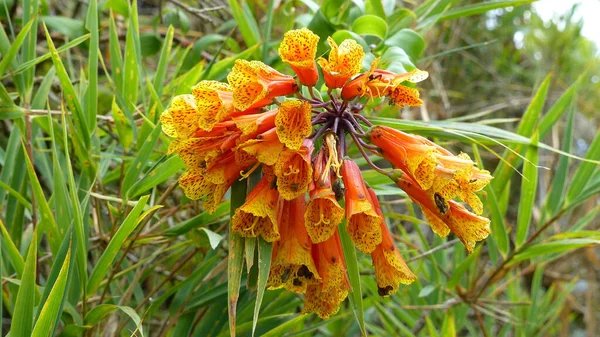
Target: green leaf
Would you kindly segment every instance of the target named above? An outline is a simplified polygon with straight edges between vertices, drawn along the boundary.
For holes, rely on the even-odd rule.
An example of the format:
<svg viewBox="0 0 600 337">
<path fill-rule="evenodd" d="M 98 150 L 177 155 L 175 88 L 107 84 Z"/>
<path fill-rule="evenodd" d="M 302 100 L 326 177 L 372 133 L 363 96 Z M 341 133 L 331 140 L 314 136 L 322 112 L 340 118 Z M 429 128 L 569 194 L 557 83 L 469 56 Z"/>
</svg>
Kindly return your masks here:
<svg viewBox="0 0 600 337">
<path fill-rule="evenodd" d="M 141 324 L 142 323 L 141 319 L 134 309 L 130 307 L 126 306 L 122 306 L 110 304 L 101 304 L 91 309 L 85 316 L 85 324 L 88 326 L 94 326 L 100 322 L 103 319 L 116 310 L 120 310 L 126 314 L 130 317 L 137 327 L 139 327 L 140 335 L 144 337 L 144 333 Z"/>
<path fill-rule="evenodd" d="M 291 330 L 293 327 L 298 325 L 304 321 L 310 315 L 299 315 L 291 319 L 280 325 L 268 331 L 261 336 L 262 337 L 277 337 L 282 336 Z"/>
<path fill-rule="evenodd" d="M 57 277 L 41 310 L 39 317 L 34 326 L 32 336 L 36 337 L 51 336 L 53 335 L 59 319 L 62 312 L 63 302 L 66 297 L 65 291 L 67 284 L 69 272 L 69 267 L 71 260 L 71 253 L 72 239 L 69 239 L 69 247 Z"/>
<path fill-rule="evenodd" d="M 236 23 L 245 42 L 248 47 L 256 45 L 261 42 L 261 38 L 259 29 L 255 19 L 247 5 L 245 0 L 228 0 L 229 8 Z"/>
<path fill-rule="evenodd" d="M 201 229 L 206 235 L 209 241 L 209 243 L 212 249 L 216 249 L 216 248 L 223 238 L 223 236 L 212 231 L 207 228 L 201 228 Z"/>
<path fill-rule="evenodd" d="M 169 60 L 171 54 L 174 32 L 173 26 L 169 26 L 164 41 L 154 80 L 153 85 L 158 97 L 160 98 L 162 94 L 165 78 Z"/>
<path fill-rule="evenodd" d="M 548 75 L 542 83 L 534 96 L 522 118 L 516 133 L 522 136 L 528 137 L 532 136 L 535 128 L 539 121 L 539 118 L 546 99 L 550 82 L 550 75 Z M 503 156 L 504 160 L 499 163 L 493 174 L 494 178 L 491 184 L 497 196 L 501 194 L 502 190 L 507 186 L 509 181 L 513 174 L 516 167 L 520 161 L 520 158 L 514 153 L 507 150 Z M 523 147 L 521 146 L 511 146 L 511 149 L 518 153 L 522 153 Z"/>
<path fill-rule="evenodd" d="M 267 242 L 259 237 L 258 240 L 258 279 L 256 301 L 254 311 L 252 326 L 252 336 L 254 336 L 255 331 L 266 286 L 269 274 L 271 264 L 272 252 L 272 243 Z"/>
<path fill-rule="evenodd" d="M 155 187 L 172 177 L 179 171 L 186 167 L 180 157 L 176 156 L 172 156 L 167 160 L 159 165 L 145 175 L 133 185 L 127 193 L 129 198 L 134 198 Z"/>
<path fill-rule="evenodd" d="M 492 238 L 495 240 L 499 250 L 503 257 L 506 257 L 510 247 L 509 237 L 502 213 L 499 206 L 499 202 L 497 198 L 493 189 L 488 185 L 485 189 L 487 196 L 487 205 L 490 212 L 491 228 Z"/>
<path fill-rule="evenodd" d="M 153 32 L 148 32 L 140 34 L 141 55 L 144 57 L 154 56 L 161 50 L 162 46 L 162 41 L 159 35 Z"/>
<path fill-rule="evenodd" d="M 2 243 L 2 247 L 7 251 L 11 264 L 15 270 L 18 277 L 22 277 L 25 266 L 25 262 L 18 249 L 12 240 L 1 219 L 0 221 L 0 228 L 2 235 L 1 234 Z"/>
<path fill-rule="evenodd" d="M 538 172 L 537 164 L 538 162 L 538 149 L 537 145 L 538 139 L 538 133 L 535 132 L 532 139 L 532 145 L 528 148 L 526 156 L 528 163 L 525 163 L 523 170 L 523 176 L 521 184 L 521 190 L 518 209 L 517 220 L 517 224 L 515 238 L 515 244 L 518 249 L 526 241 L 532 219 L 533 209 L 535 206 L 535 198 L 537 190 Z"/>
<path fill-rule="evenodd" d="M 379 39 L 383 40 L 387 37 L 388 26 L 385 20 L 380 17 L 373 15 L 363 15 L 355 20 L 352 25 L 351 30 L 356 33 L 360 35 L 374 36 L 379 38 Z"/>
<path fill-rule="evenodd" d="M 230 336 L 235 337 L 236 333 L 236 311 L 240 288 L 243 265 L 244 239 L 229 228 L 229 242 L 228 265 L 228 312 Z M 232 185 L 231 194 L 231 201 L 230 216 L 233 217 L 236 209 L 242 206 L 245 201 L 247 190 L 247 186 L 246 181 L 237 181 Z"/>
<path fill-rule="evenodd" d="M 569 158 L 565 156 L 559 156 L 558 164 L 555 169 L 550 191 L 548 194 L 542 216 L 541 223 L 555 214 L 558 210 L 564 196 L 566 182 L 569 165 Z M 571 150 L 573 126 L 575 111 L 575 100 L 573 100 L 566 128 L 564 130 L 561 150 L 565 152 L 570 152 Z"/>
<path fill-rule="evenodd" d="M 446 286 L 450 289 L 456 287 L 459 283 L 462 277 L 465 273 L 478 259 L 481 249 L 482 245 L 478 245 L 473 253 L 472 253 L 457 266 L 458 267 L 453 268 L 452 274 Z"/>
<path fill-rule="evenodd" d="M 2 59 L 0 61 L 0 75 L 3 75 L 15 58 L 25 39 L 30 31 L 35 19 L 32 19 L 23 26 L 21 30 L 12 43 L 7 53 L 2 55 Z"/>
<path fill-rule="evenodd" d="M 112 108 L 111 110 L 119 138 L 119 142 L 124 150 L 128 150 L 132 144 L 134 139 L 133 129 L 130 123 L 130 121 L 117 104 L 115 95 L 114 97 L 113 95 Z"/>
<path fill-rule="evenodd" d="M 592 246 L 600 244 L 600 240 L 582 238 L 577 239 L 566 239 L 542 243 L 530 246 L 526 248 L 512 259 L 510 263 L 514 263 L 522 261 L 533 259 L 533 258 L 562 252 L 570 251 L 584 247 Z"/>
<path fill-rule="evenodd" d="M 121 185 L 122 193 L 124 199 L 128 199 L 129 197 L 127 193 L 133 185 L 138 179 L 140 174 L 145 167 L 145 166 L 149 161 L 150 156 L 155 147 L 155 145 L 162 131 L 161 126 L 155 126 L 152 132 L 143 143 L 143 145 L 128 169 L 126 172 Z"/>
<path fill-rule="evenodd" d="M 346 220 L 343 220 L 338 226 L 338 231 L 346 264 L 348 277 L 352 290 L 349 296 L 349 300 L 353 311 L 361 330 L 361 335 L 366 336 L 366 332 L 364 318 L 364 311 L 359 269 L 356 251 L 349 235 L 346 230 Z"/>
<path fill-rule="evenodd" d="M 53 253 L 57 252 L 60 246 L 61 240 L 56 222 L 53 215 L 50 207 L 44 194 L 40 183 L 35 171 L 35 169 L 28 155 L 26 154 L 25 155 L 26 166 L 31 188 L 36 201 L 36 206 L 41 216 L 41 220 L 39 227 L 44 231 L 49 242 Z M 22 144 L 23 153 L 27 153 L 25 144 L 23 142 Z"/>
<path fill-rule="evenodd" d="M 96 118 L 98 111 L 98 59 L 99 39 L 98 16 L 98 11 L 97 0 L 91 0 L 88 5 L 88 11 L 86 21 L 86 27 L 90 33 L 88 64 L 88 86 L 85 95 L 85 103 L 87 123 L 89 130 L 94 130 L 96 126 Z"/>
<path fill-rule="evenodd" d="M 139 81 L 140 77 L 139 72 L 139 67 L 141 64 L 141 56 L 137 46 L 140 45 L 139 38 L 137 34 L 138 30 L 137 23 L 137 1 L 134 1 L 130 12 L 131 14 L 128 21 L 128 25 L 127 34 L 125 42 L 125 48 L 122 85 L 121 92 L 127 104 L 127 107 L 130 111 L 134 111 L 138 100 Z"/>
<path fill-rule="evenodd" d="M 47 29 L 44 25 L 48 46 L 51 52 L 51 56 L 59 78 L 65 99 L 74 120 L 76 129 L 75 136 L 82 144 L 87 149 L 90 145 L 90 133 L 87 125 L 85 116 L 78 97 L 76 93 L 71 80 L 68 75 L 64 66 Z"/>
<path fill-rule="evenodd" d="M 421 55 L 425 47 L 425 43 L 421 35 L 410 29 L 402 29 L 396 33 L 385 40 L 385 45 L 392 47 L 394 46 L 402 48 L 410 57 L 413 62 L 417 61 Z"/>
<path fill-rule="evenodd" d="M 34 231 L 29 247 L 27 256 L 25 262 L 25 266 L 19 289 L 17 295 L 11 322 L 10 333 L 11 337 L 27 337 L 31 336 L 33 325 L 33 311 L 35 299 L 37 252 L 37 246 L 38 242 L 37 237 L 37 231 Z"/>
<path fill-rule="evenodd" d="M 84 23 L 80 20 L 68 17 L 60 16 L 43 16 L 42 19 L 46 26 L 52 30 L 59 32 L 64 35 L 70 40 L 74 39 L 82 35 L 84 31 Z"/>
<path fill-rule="evenodd" d="M 105 250 L 98 260 L 92 271 L 87 284 L 86 295 L 89 297 L 94 294 L 108 271 L 126 239 L 134 230 L 143 218 L 140 215 L 147 203 L 149 196 L 143 196 L 138 202 L 114 234 Z"/>
<path fill-rule="evenodd" d="M 112 78 L 115 84 L 117 91 L 122 94 L 121 90 L 123 86 L 123 58 L 121 49 L 114 15 L 113 11 L 110 11 L 109 24 L 109 41 L 110 63 L 111 72 Z"/>
<path fill-rule="evenodd" d="M 571 180 L 566 194 L 565 203 L 567 205 L 574 202 L 577 197 L 583 192 L 588 182 L 593 175 L 593 173 L 598 167 L 598 165 L 590 162 L 581 162 Z M 587 159 L 596 160 L 600 160 L 600 133 L 597 133 L 594 139 L 590 145 L 585 157 Z"/>
</svg>

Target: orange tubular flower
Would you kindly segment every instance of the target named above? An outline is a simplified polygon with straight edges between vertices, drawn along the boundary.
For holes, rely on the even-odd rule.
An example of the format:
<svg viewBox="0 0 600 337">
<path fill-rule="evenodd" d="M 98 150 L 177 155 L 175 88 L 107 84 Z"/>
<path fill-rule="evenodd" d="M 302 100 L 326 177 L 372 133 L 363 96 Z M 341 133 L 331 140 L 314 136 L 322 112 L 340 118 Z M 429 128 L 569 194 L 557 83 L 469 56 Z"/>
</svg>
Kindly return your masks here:
<svg viewBox="0 0 600 337">
<path fill-rule="evenodd" d="M 311 87 L 315 85 L 319 78 L 318 72 L 316 66 L 315 58 L 319 37 L 307 28 L 303 28 L 298 30 L 293 30 L 286 32 L 278 50 L 280 57 L 284 63 L 289 64 L 297 75 L 301 84 Z"/>
<path fill-rule="evenodd" d="M 392 163 L 395 167 L 402 170 L 416 180 L 423 189 L 429 189 L 432 185 L 435 177 L 434 173 L 438 161 L 435 155 L 437 148 L 431 145 L 427 139 L 419 136 L 407 134 L 401 131 L 384 126 L 372 127 L 369 134 L 371 142 L 380 148 L 385 159 Z"/>
<path fill-rule="evenodd" d="M 271 242 L 279 240 L 280 236 L 277 224 L 277 216 L 276 211 L 279 198 L 279 194 L 276 189 L 271 187 L 272 182 L 265 175 L 248 195 L 243 206 L 237 209 L 232 219 L 232 230 L 236 233 L 244 237 L 256 237 L 260 235 L 266 241 Z"/>
<path fill-rule="evenodd" d="M 380 226 L 382 233 L 382 241 L 371 254 L 375 271 L 376 280 L 378 287 L 378 292 L 380 296 L 386 296 L 391 295 L 397 292 L 400 283 L 405 284 L 410 284 L 416 280 L 416 277 L 409 268 L 396 247 L 387 226 L 373 189 L 368 188 L 369 193 L 375 204 L 377 214 L 381 217 Z"/>
<path fill-rule="evenodd" d="M 380 226 L 381 218 L 377 213 L 373 204 L 361 175 L 361 171 L 356 163 L 349 159 L 345 159 L 342 164 L 341 172 L 345 188 L 345 201 L 347 224 L 347 231 L 356 247 L 364 253 L 371 253 L 382 240 L 382 235 Z"/>
<path fill-rule="evenodd" d="M 415 203 L 419 204 L 427 220 L 431 226 L 433 231 L 443 237 L 447 236 L 451 230 L 461 241 L 467 249 L 470 254 L 473 250 L 476 242 L 484 239 L 490 234 L 490 220 L 472 213 L 461 205 L 452 200 L 448 201 L 444 200 L 438 193 L 432 197 L 428 192 L 423 190 L 408 176 L 397 171 L 391 177 L 396 182 L 397 186 L 404 190 Z"/>
<path fill-rule="evenodd" d="M 332 188 L 330 167 L 326 152 L 323 147 L 317 156 L 314 165 L 314 180 L 311 188 L 309 188 L 309 194 L 310 200 L 304 215 L 307 231 L 313 242 L 316 243 L 323 242 L 331 237 L 343 219 L 344 215 L 344 210 L 336 200 L 335 193 Z"/>
<path fill-rule="evenodd" d="M 160 119 L 163 132 L 171 137 L 187 138 L 198 129 L 198 120 L 200 117 L 196 104 L 194 96 L 189 94 L 187 95 L 179 95 L 174 97 L 169 108 L 161 114 Z"/>
<path fill-rule="evenodd" d="M 403 106 L 421 106 L 422 102 L 419 97 L 419 93 L 416 89 L 405 86 L 400 83 L 404 82 L 417 83 L 425 80 L 428 76 L 428 72 L 417 69 L 403 74 L 396 74 L 387 70 L 377 69 L 379 57 L 372 62 L 370 70 L 358 76 L 344 86 L 341 95 L 344 100 L 349 100 L 355 97 L 367 96 L 370 98 L 388 96 L 391 104 Z"/>
<path fill-rule="evenodd" d="M 328 59 L 320 58 L 317 61 L 323 71 L 324 79 L 327 86 L 331 89 L 340 88 L 353 76 L 359 73 L 362 69 L 362 62 L 365 55 L 362 46 L 355 41 L 350 39 L 345 40 L 338 46 L 330 36 L 327 41 L 331 48 Z"/>
<path fill-rule="evenodd" d="M 277 219 L 281 236 L 281 239 L 274 244 L 272 263 L 267 286 L 273 289 L 283 287 L 296 293 L 305 293 L 308 284 L 319 281 L 321 278 L 315 266 L 311 253 L 312 244 L 304 226 L 303 214 L 306 206 L 304 195 L 292 200 L 285 200 L 281 202 Z"/>
<path fill-rule="evenodd" d="M 232 70 L 227 77 L 229 83 L 233 89 L 233 103 L 235 108 L 241 111 L 260 105 L 267 105 L 274 97 L 290 95 L 298 90 L 297 84 L 293 77 L 279 73 L 279 72 L 259 61 L 249 61 L 237 59 Z M 263 104 L 258 102 L 265 102 Z"/>
<path fill-rule="evenodd" d="M 312 254 L 314 260 L 322 282 L 310 284 L 307 288 L 302 313 L 309 313 L 314 312 L 320 317 L 324 319 L 338 312 L 341 303 L 347 297 L 350 287 L 347 277 L 345 262 L 337 229 L 326 241 L 313 245 Z"/>
<path fill-rule="evenodd" d="M 311 163 L 311 155 L 314 149 L 314 145 L 311 140 L 305 139 L 303 144 L 300 149 L 296 150 L 286 149 L 279 154 L 279 157 L 274 167 L 274 171 L 277 178 L 277 186 L 282 197 L 287 200 L 291 200 L 306 193 L 308 186 L 312 179 L 313 170 Z"/>
<path fill-rule="evenodd" d="M 277 134 L 281 142 L 286 145 L 289 149 L 298 150 L 302 144 L 304 139 L 310 135 L 312 131 L 311 112 L 312 107 L 310 103 L 297 100 L 288 100 L 281 103 L 275 120 L 275 124 L 277 128 Z"/>
</svg>

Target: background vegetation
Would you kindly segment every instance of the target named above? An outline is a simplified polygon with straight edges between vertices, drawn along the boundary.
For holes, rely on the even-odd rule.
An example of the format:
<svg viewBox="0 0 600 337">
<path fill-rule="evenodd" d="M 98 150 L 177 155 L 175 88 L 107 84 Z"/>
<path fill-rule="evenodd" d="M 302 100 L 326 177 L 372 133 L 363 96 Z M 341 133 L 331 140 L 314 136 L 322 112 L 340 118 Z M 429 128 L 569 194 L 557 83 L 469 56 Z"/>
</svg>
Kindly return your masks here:
<svg viewBox="0 0 600 337">
<path fill-rule="evenodd" d="M 469 256 L 458 240 L 435 237 L 403 193 L 370 171 L 365 176 L 380 195 L 401 251 L 419 280 L 387 299 L 379 298 L 368 256 L 356 252 L 353 293 L 338 314 L 324 322 L 313 315 L 298 315 L 302 297 L 282 291 L 265 291 L 255 334 L 266 336 L 359 336 L 362 330 L 374 336 L 594 336 L 600 334 L 598 242 L 599 244 L 600 138 L 598 134 L 600 63 L 595 45 L 581 36 L 581 24 L 569 14 L 551 23 L 543 22 L 525 0 L 484 2 L 448 0 L 410 1 L 372 0 L 275 1 L 229 0 L 99 1 L 0 0 L 0 209 L 2 298 L 2 334 L 13 336 L 228 336 L 227 233 L 230 203 L 226 201 L 213 216 L 203 212 L 201 204 L 186 199 L 175 182 L 184 165 L 177 157 L 165 155 L 169 139 L 162 134 L 157 118 L 175 94 L 187 93 L 201 79 L 223 80 L 236 58 L 257 59 L 284 70 L 275 49 L 285 30 L 307 26 L 322 37 L 356 38 L 371 55 L 383 55 L 394 70 L 421 68 L 432 74 L 421 90 L 426 103 L 420 110 L 372 109 L 380 123 L 433 138 L 452 148 L 472 154 L 496 176 L 487 190 L 486 214 L 492 219 L 492 235 Z M 252 335 L 260 260 L 254 258 L 254 244 L 248 240 L 237 314 L 237 335 Z"/>
</svg>

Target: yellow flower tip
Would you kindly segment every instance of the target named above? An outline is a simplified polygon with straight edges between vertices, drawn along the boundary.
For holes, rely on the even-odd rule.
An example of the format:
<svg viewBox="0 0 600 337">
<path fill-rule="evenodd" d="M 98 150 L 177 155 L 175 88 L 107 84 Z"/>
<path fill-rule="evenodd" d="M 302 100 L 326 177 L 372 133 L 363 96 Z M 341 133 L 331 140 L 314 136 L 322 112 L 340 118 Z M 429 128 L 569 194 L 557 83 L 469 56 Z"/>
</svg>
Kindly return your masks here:
<svg viewBox="0 0 600 337">
<path fill-rule="evenodd" d="M 349 39 L 345 40 L 338 46 L 330 36 L 328 42 L 331 48 L 328 59 L 320 58 L 316 62 L 321 66 L 326 84 L 331 89 L 343 87 L 346 82 L 352 77 L 357 74 L 362 70 L 362 64 L 365 54 L 361 45 L 354 40 Z"/>
<path fill-rule="evenodd" d="M 218 207 L 221 203 L 224 196 L 233 183 L 232 181 L 225 183 L 221 184 L 217 184 L 213 187 L 202 205 L 207 212 L 207 213 L 212 214 L 216 211 Z"/>
<path fill-rule="evenodd" d="M 322 281 L 308 286 L 304 302 L 303 314 L 314 312 L 320 317 L 324 319 L 338 312 L 340 305 L 348 295 L 350 288 L 347 276 L 345 263 L 337 229 L 332 236 L 324 242 L 316 244 L 313 250 L 313 257 Z"/>
<path fill-rule="evenodd" d="M 454 201 L 449 201 L 450 206 L 447 217 L 448 219 L 447 224 L 455 235 L 459 238 L 470 254 L 473 250 L 476 242 L 483 240 L 490 234 L 490 220 L 484 217 L 479 216 L 470 212 L 461 205 Z"/>
<path fill-rule="evenodd" d="M 335 194 L 331 188 L 327 188 L 311 191 L 311 198 L 308 204 L 304 217 L 307 231 L 313 243 L 319 243 L 325 241 L 331 237 L 344 217 L 344 210 L 339 204 L 335 198 Z"/>
<path fill-rule="evenodd" d="M 185 94 L 183 95 L 179 95 L 174 97 L 168 110 L 161 115 L 161 122 L 163 125 L 163 131 L 168 135 L 172 137 L 188 138 L 194 131 L 198 129 L 198 119 L 200 115 L 195 102 L 193 95 Z"/>
<path fill-rule="evenodd" d="M 281 236 L 281 238 L 275 245 L 273 251 L 273 260 L 267 286 L 273 288 L 285 287 L 287 289 L 296 293 L 305 293 L 308 285 L 314 283 L 319 282 L 321 278 L 318 272 L 311 254 L 312 244 L 305 228 L 303 214 L 305 210 L 306 203 L 303 195 L 292 200 L 285 200 L 280 203 L 277 219 Z"/>
<path fill-rule="evenodd" d="M 279 196 L 277 190 L 270 188 L 271 183 L 265 175 L 253 189 L 248 196 L 246 201 L 242 207 L 238 208 L 232 218 L 232 231 L 244 237 L 253 237 L 262 236 L 265 241 L 272 242 L 276 241 L 280 239 L 280 234 L 277 225 L 277 216 L 276 212 Z"/>
<path fill-rule="evenodd" d="M 314 86 L 318 80 L 318 72 L 316 68 L 315 58 L 319 36 L 315 34 L 307 28 L 303 28 L 298 30 L 292 30 L 285 33 L 278 51 L 282 61 L 290 65 L 294 71 L 298 76 L 300 83 L 307 86 Z"/>
<path fill-rule="evenodd" d="M 381 244 L 376 248 L 372 254 L 372 258 L 375 271 L 376 280 L 378 288 L 378 294 L 383 297 L 395 294 L 399 288 L 399 284 L 410 284 L 416 280 L 416 277 L 409 268 L 406 263 L 400 255 L 396 247 L 392 244 L 387 250 Z"/>
<path fill-rule="evenodd" d="M 275 125 L 277 128 L 277 134 L 281 142 L 286 145 L 289 149 L 297 150 L 301 147 L 303 140 L 311 134 L 312 130 L 312 121 L 311 123 L 312 108 L 311 104 L 305 101 L 304 102 L 297 100 L 286 100 L 280 105 L 279 110 L 275 119 Z"/>
<path fill-rule="evenodd" d="M 249 61 L 237 59 L 232 70 L 227 77 L 229 83 L 233 89 L 233 104 L 236 109 L 242 111 L 255 107 L 267 105 L 274 98 L 280 96 L 285 96 L 293 93 L 298 90 L 297 84 L 293 77 L 286 75 L 280 73 L 274 69 L 259 61 Z"/>
<path fill-rule="evenodd" d="M 229 117 L 234 111 L 232 97 L 232 88 L 228 84 L 216 81 L 201 81 L 192 88 L 192 91 L 199 114 L 197 121 L 199 127 L 204 130 L 209 131 L 218 123 Z"/>
<path fill-rule="evenodd" d="M 214 187 L 214 184 L 207 180 L 204 175 L 203 171 L 199 169 L 189 169 L 181 175 L 178 181 L 180 186 L 183 190 L 185 195 L 192 200 L 197 200 L 208 195 Z"/>
<path fill-rule="evenodd" d="M 395 105 L 403 107 L 407 106 L 416 107 L 421 106 L 424 102 L 419 98 L 420 96 L 419 91 L 416 89 L 401 85 L 399 85 L 391 90 L 388 96 L 390 105 Z"/>
<path fill-rule="evenodd" d="M 173 119 L 169 110 L 167 109 L 160 115 L 160 119 L 162 130 L 166 135 L 173 138 L 177 137 L 177 131 L 174 124 Z"/>
<path fill-rule="evenodd" d="M 304 194 L 307 190 L 312 178 L 313 171 L 311 163 L 311 155 L 315 145 L 309 140 L 305 139 L 303 144 L 299 150 L 286 149 L 280 153 L 277 161 L 274 166 L 274 171 L 277 178 L 277 187 L 283 199 L 290 200 Z"/>
</svg>

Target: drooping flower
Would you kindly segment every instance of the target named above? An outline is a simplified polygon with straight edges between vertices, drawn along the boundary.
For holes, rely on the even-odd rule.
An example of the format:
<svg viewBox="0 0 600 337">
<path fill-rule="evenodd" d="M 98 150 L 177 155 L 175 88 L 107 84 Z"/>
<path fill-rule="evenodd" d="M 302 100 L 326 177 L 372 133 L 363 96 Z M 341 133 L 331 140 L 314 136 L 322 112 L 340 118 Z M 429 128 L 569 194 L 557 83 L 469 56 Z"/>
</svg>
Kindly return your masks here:
<svg viewBox="0 0 600 337">
<path fill-rule="evenodd" d="M 227 77 L 229 83 L 233 89 L 233 104 L 235 108 L 242 111 L 252 107 L 263 106 L 271 103 L 273 98 L 292 94 L 298 90 L 297 84 L 293 77 L 281 73 L 259 61 L 248 61 L 241 59 L 237 59 L 232 70 Z"/>
<path fill-rule="evenodd" d="M 267 286 L 274 289 L 283 287 L 296 293 L 305 293 L 308 284 L 318 282 L 321 278 L 317 270 L 311 253 L 312 243 L 306 231 L 303 214 L 305 210 L 306 204 L 304 196 L 301 196 L 292 200 L 283 200 L 278 211 L 278 221 L 281 239 L 274 244 L 271 269 L 267 283 Z"/>
<path fill-rule="evenodd" d="M 301 84 L 311 87 L 315 85 L 319 78 L 318 72 L 316 66 L 315 58 L 319 36 L 315 34 L 307 28 L 303 28 L 298 30 L 291 30 L 285 33 L 278 51 L 283 62 L 289 64 L 297 75 Z"/>
<path fill-rule="evenodd" d="M 432 195 L 420 187 L 416 182 L 406 175 L 399 172 L 394 172 L 391 176 L 398 186 L 406 192 L 412 200 L 420 206 L 425 216 L 432 228 L 434 232 L 443 237 L 447 236 L 451 230 L 462 242 L 469 252 L 473 251 L 476 242 L 484 239 L 490 234 L 490 220 L 472 213 L 456 202 L 452 200 L 448 201 L 443 199 L 439 194 Z"/>
<path fill-rule="evenodd" d="M 279 197 L 278 190 L 272 187 L 272 181 L 265 175 L 252 190 L 246 199 L 244 205 L 237 209 L 232 219 L 232 230 L 236 233 L 244 237 L 254 237 L 261 236 L 265 241 L 270 242 L 276 241 L 280 239 L 280 235 L 277 224 L 277 212 Z"/>
<path fill-rule="evenodd" d="M 331 237 L 344 217 L 344 210 L 337 201 L 335 193 L 332 188 L 332 177 L 337 178 L 331 167 L 331 162 L 332 158 L 328 158 L 330 152 L 326 147 L 322 147 L 315 159 L 313 164 L 314 168 L 313 181 L 309 188 L 309 202 L 305 214 L 304 214 L 307 231 L 313 242 L 317 243 L 325 241 Z"/>
<path fill-rule="evenodd" d="M 313 172 L 311 161 L 311 155 L 314 149 L 314 144 L 309 140 L 305 139 L 303 145 L 297 150 L 285 149 L 280 153 L 277 161 L 274 166 L 274 172 L 277 177 L 277 186 L 282 197 L 287 200 L 293 199 L 305 194 L 311 181 Z"/>
<path fill-rule="evenodd" d="M 345 40 L 338 46 L 336 42 L 330 37 L 326 40 L 331 48 L 328 59 L 320 57 L 317 61 L 323 71 L 323 74 L 326 85 L 331 89 L 340 88 L 353 76 L 359 73 L 362 68 L 362 61 L 365 55 L 362 46 L 354 40 L 348 39 Z"/>
<path fill-rule="evenodd" d="M 317 269 L 322 281 L 311 284 L 307 287 L 304 303 L 303 313 L 309 313 L 314 312 L 320 317 L 324 319 L 338 312 L 341 303 L 347 297 L 350 287 L 346 271 L 346 267 L 343 253 L 337 229 L 326 241 L 319 243 L 313 245 L 312 253 Z"/>
<path fill-rule="evenodd" d="M 237 149 L 244 152 L 253 157 L 259 162 L 270 166 L 275 165 L 279 159 L 280 154 L 284 150 L 284 146 L 277 136 L 275 127 L 259 135 L 254 139 L 250 139 L 239 145 Z"/>
<path fill-rule="evenodd" d="M 381 217 L 380 226 L 382 234 L 382 241 L 371 254 L 375 271 L 376 281 L 378 288 L 378 294 L 381 296 L 388 296 L 396 293 L 400 284 L 409 284 L 415 281 L 416 277 L 412 272 L 400 254 L 391 236 L 391 234 L 387 226 L 380 207 L 378 203 L 377 198 L 373 189 L 369 188 L 368 190 L 372 200 L 374 201 L 377 214 Z"/>
<path fill-rule="evenodd" d="M 218 123 L 229 117 L 234 111 L 233 101 L 232 94 L 233 96 L 232 88 L 228 84 L 216 81 L 201 81 L 191 89 L 194 97 L 199 114 L 195 122 L 197 126 L 204 130 L 209 131 Z"/>
<path fill-rule="evenodd" d="M 160 119 L 163 131 L 166 134 L 171 137 L 187 138 L 200 127 L 197 122 L 200 116 L 196 104 L 195 99 L 193 95 L 179 95 L 174 97 L 168 109 L 160 115 Z"/>
<path fill-rule="evenodd" d="M 345 201 L 347 225 L 347 231 L 356 247 L 364 253 L 371 253 L 382 240 L 380 224 L 381 218 L 377 213 L 363 180 L 360 169 L 356 163 L 349 159 L 345 159 L 342 164 L 341 171 L 345 188 Z"/>
</svg>

